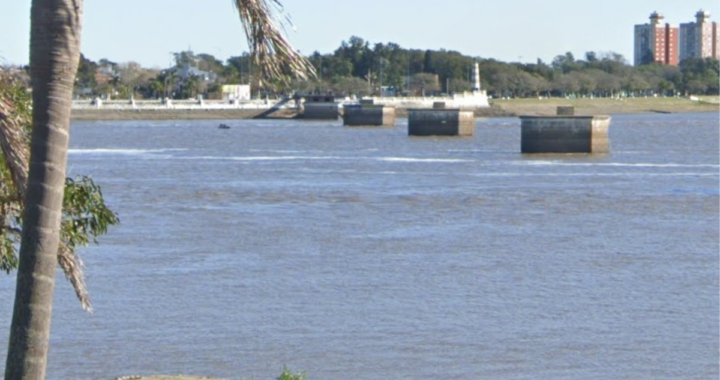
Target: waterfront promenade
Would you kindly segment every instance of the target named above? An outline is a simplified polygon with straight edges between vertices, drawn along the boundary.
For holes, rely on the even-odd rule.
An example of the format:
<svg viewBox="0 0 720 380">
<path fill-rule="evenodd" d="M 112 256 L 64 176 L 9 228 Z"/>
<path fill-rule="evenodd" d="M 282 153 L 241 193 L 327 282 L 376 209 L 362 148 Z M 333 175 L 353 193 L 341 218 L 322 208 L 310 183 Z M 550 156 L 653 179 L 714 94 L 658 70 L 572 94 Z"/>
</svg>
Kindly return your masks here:
<svg viewBox="0 0 720 380">
<path fill-rule="evenodd" d="M 269 100 L 250 100 L 232 104 L 228 101 L 214 100 L 173 100 L 169 105 L 160 100 L 140 100 L 132 102 L 128 100 L 103 101 L 99 106 L 90 100 L 75 100 L 73 106 L 72 117 L 76 120 L 122 120 L 133 119 L 137 120 L 180 119 L 196 120 L 201 119 L 243 119 L 260 117 L 283 118 L 294 118 L 300 113 L 294 101 Z M 716 112 L 720 111 L 717 97 L 706 100 L 694 100 L 682 97 L 670 97 L 666 98 L 590 98 L 568 99 L 561 98 L 496 99 L 490 99 L 486 107 L 466 107 L 474 110 L 476 117 L 513 117 L 521 115 L 547 116 L 555 114 L 557 106 L 574 106 L 576 115 L 621 114 L 707 112 Z M 423 98 L 374 98 L 375 104 L 390 104 L 397 108 L 397 117 L 406 117 L 408 108 L 431 108 L 433 103 L 449 100 L 442 97 L 427 97 Z M 356 104 L 358 100 L 346 100 L 340 104 Z"/>
</svg>

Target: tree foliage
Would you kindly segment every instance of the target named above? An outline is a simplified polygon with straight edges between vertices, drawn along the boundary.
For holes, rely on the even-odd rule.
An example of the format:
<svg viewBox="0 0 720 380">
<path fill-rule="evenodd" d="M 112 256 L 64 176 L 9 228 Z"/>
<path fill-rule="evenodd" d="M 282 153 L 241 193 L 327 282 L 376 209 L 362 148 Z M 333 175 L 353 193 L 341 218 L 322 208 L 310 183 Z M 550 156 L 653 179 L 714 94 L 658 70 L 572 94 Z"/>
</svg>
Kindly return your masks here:
<svg viewBox="0 0 720 380">
<path fill-rule="evenodd" d="M 211 55 L 188 52 L 174 53 L 176 65 L 190 65 L 201 70 L 210 71 L 217 75 L 216 84 L 251 84 L 255 94 L 299 92 L 333 93 L 360 96 L 379 93 L 381 86 L 394 87 L 399 94 L 413 95 L 461 92 L 471 90 L 472 67 L 475 61 L 480 62 L 482 86 L 492 97 L 579 96 L 605 97 L 620 96 L 718 94 L 718 61 L 713 59 L 686 59 L 677 67 L 654 63 L 633 67 L 620 53 L 587 51 L 581 60 L 569 52 L 557 55 L 549 65 L 538 59 L 536 63 L 503 62 L 491 58 L 471 57 L 456 51 L 404 49 L 395 43 L 371 43 L 358 36 L 352 36 L 331 53 L 314 52 L 306 58 L 318 75 L 314 78 L 302 78 L 283 83 L 264 80 L 263 73 L 255 68 L 250 54 L 231 57 L 224 63 Z M 156 97 L 167 80 L 168 70 L 155 75 L 145 75 L 135 87 L 139 97 Z M 199 93 L 210 99 L 212 85 L 204 86 L 193 77 L 181 78 L 175 77 L 176 97 L 187 97 Z M 78 77 L 88 77 L 83 73 L 91 71 L 94 63 L 83 59 Z M 427 78 L 437 78 L 437 84 L 428 85 Z M 101 60 L 98 67 L 112 62 Z M 114 64 L 117 69 L 123 66 Z"/>
<path fill-rule="evenodd" d="M 19 163 L 18 154 L 26 156 L 29 152 L 32 101 L 26 88 L 4 71 L 0 71 L 0 120 L 1 136 L 15 135 L 20 137 L 18 143 L 3 145 L 0 157 L 0 269 L 8 273 L 17 268 L 18 262 L 18 248 L 22 231 L 23 191 L 21 182 L 27 180 L 27 174 L 17 176 L 12 173 L 17 170 L 27 170 L 27 163 Z M 80 176 L 74 179 L 68 177 L 65 182 L 61 228 L 61 243 L 58 260 L 67 277 L 71 282 L 84 307 L 89 308 L 90 304 L 84 285 L 81 262 L 76 250 L 78 246 L 87 246 L 91 241 L 97 243 L 97 237 L 106 233 L 109 226 L 119 224 L 119 218 L 105 203 L 100 187 L 88 176 Z"/>
</svg>

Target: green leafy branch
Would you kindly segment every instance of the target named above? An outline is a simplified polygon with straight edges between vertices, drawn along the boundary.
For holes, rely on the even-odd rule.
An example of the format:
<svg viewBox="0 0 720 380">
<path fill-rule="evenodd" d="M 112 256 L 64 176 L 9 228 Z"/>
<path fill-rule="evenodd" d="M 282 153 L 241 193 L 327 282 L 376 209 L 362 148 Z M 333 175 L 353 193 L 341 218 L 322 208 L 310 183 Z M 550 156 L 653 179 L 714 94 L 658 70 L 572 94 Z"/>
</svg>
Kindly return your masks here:
<svg viewBox="0 0 720 380">
<path fill-rule="evenodd" d="M 0 147 L 2 151 L 0 158 L 0 269 L 8 273 L 18 268 L 18 253 L 22 232 L 22 210 L 27 178 L 29 151 L 29 136 L 31 125 L 32 102 L 29 92 L 7 73 L 0 69 Z M 81 304 L 87 310 L 92 310 L 84 281 L 83 264 L 75 249 L 79 246 L 87 246 L 91 241 L 97 244 L 97 237 L 107 233 L 108 227 L 119 223 L 119 217 L 106 206 L 100 186 L 87 176 L 81 176 L 74 179 L 67 178 L 65 183 L 61 229 L 61 242 L 58 252 L 58 262 L 66 277 L 70 281 Z"/>
</svg>

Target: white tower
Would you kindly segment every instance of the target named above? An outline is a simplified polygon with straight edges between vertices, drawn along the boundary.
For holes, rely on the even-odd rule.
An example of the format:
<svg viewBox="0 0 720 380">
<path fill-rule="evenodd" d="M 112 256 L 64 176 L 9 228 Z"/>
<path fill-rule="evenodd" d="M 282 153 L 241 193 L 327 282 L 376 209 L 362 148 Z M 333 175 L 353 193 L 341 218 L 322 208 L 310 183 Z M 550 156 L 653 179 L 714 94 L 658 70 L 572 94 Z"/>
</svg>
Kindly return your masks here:
<svg viewBox="0 0 720 380">
<path fill-rule="evenodd" d="M 472 90 L 473 92 L 477 92 L 481 90 L 480 84 L 480 80 L 479 63 L 475 60 L 472 76 L 473 82 L 473 86 Z"/>
</svg>

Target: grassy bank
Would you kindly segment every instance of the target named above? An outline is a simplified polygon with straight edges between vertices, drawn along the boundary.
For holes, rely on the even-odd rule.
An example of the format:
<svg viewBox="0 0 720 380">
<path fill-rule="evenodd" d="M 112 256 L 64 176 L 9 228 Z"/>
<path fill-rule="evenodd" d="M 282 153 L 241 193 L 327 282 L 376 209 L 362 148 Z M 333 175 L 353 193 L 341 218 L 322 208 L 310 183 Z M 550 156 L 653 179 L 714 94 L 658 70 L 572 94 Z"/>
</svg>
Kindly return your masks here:
<svg viewBox="0 0 720 380">
<path fill-rule="evenodd" d="M 713 112 L 720 112 L 720 107 L 717 103 L 717 98 L 706 97 L 698 101 L 692 101 L 686 98 L 639 98 L 617 99 L 602 98 L 562 99 L 558 98 L 542 99 L 527 99 L 491 100 L 492 108 L 514 115 L 554 115 L 558 106 L 575 106 L 575 115 L 582 115 L 661 113 Z"/>
<path fill-rule="evenodd" d="M 487 108 L 477 109 L 475 113 L 477 117 L 515 117 L 521 115 L 555 115 L 558 106 L 574 106 L 576 115 L 599 115 L 657 113 L 720 112 L 719 97 L 701 97 L 699 101 L 694 101 L 684 98 L 636 98 L 619 100 L 602 98 L 588 99 L 561 99 L 557 98 L 543 99 L 525 99 L 491 100 L 491 107 Z M 298 116 L 293 110 L 270 111 L 266 110 L 241 110 L 237 109 L 217 110 L 204 109 L 200 110 L 156 110 L 76 109 L 71 112 L 73 120 L 210 120 L 232 120 L 256 118 L 293 118 Z M 407 109 L 398 109 L 396 116 L 402 118 L 407 116 Z"/>
</svg>

